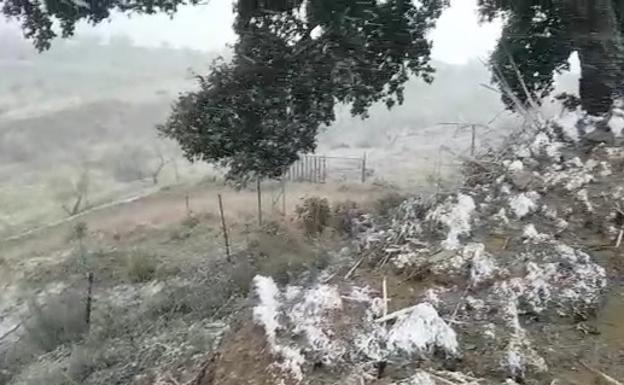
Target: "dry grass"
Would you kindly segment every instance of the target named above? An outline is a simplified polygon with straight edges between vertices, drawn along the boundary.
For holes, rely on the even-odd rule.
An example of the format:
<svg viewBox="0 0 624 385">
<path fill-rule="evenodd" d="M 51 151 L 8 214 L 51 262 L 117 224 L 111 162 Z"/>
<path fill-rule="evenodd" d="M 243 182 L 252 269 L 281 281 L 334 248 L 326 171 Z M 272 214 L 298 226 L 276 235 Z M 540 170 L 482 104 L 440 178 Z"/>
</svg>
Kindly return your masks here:
<svg viewBox="0 0 624 385">
<path fill-rule="evenodd" d="M 136 250 L 129 255 L 128 256 L 126 262 L 125 271 L 128 279 L 132 282 L 137 283 L 149 281 L 155 278 L 158 267 L 158 259 L 154 256 L 139 250 Z"/>
<path fill-rule="evenodd" d="M 27 332 L 27 340 L 35 347 L 46 352 L 54 350 L 57 346 L 76 342 L 82 339 L 87 330 L 87 325 L 85 319 L 85 307 L 84 302 L 77 292 L 69 292 L 64 294 L 47 299 L 44 305 L 39 304 L 33 301 L 29 304 L 29 308 L 31 316 L 25 324 L 25 328 Z"/>
<path fill-rule="evenodd" d="M 249 274 L 240 273 L 248 282 L 256 274 L 271 276 L 283 285 L 292 281 L 303 273 L 309 271 L 319 271 L 327 267 L 330 258 L 327 251 L 337 242 L 328 235 L 321 241 L 308 237 L 298 228 L 291 223 L 279 222 L 271 222 L 252 235 L 249 244 L 249 250 L 253 256 L 249 264 Z M 246 282 L 242 278 L 238 281 Z"/>
<path fill-rule="evenodd" d="M 393 212 L 401 203 L 407 199 L 407 195 L 396 192 L 389 192 L 375 200 L 374 205 L 374 210 L 377 215 L 382 217 L 386 217 L 391 216 Z"/>
</svg>

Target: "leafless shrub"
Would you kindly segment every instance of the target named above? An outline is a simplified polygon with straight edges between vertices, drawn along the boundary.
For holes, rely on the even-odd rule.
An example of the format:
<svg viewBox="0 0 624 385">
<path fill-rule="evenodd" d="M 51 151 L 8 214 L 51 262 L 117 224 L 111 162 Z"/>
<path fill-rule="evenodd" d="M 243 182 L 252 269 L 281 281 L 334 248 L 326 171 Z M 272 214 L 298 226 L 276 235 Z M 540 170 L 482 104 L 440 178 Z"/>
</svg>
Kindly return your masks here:
<svg viewBox="0 0 624 385">
<path fill-rule="evenodd" d="M 303 199 L 300 205 L 295 208 L 295 212 L 299 223 L 307 236 L 316 236 L 322 233 L 325 228 L 330 225 L 331 213 L 329 202 L 326 198 L 314 197 L 309 197 Z"/>
<path fill-rule="evenodd" d="M 356 202 L 347 200 L 343 202 L 339 202 L 334 205 L 331 218 L 331 226 L 338 234 L 342 235 L 351 236 L 354 230 L 354 222 L 362 213 Z"/>
</svg>

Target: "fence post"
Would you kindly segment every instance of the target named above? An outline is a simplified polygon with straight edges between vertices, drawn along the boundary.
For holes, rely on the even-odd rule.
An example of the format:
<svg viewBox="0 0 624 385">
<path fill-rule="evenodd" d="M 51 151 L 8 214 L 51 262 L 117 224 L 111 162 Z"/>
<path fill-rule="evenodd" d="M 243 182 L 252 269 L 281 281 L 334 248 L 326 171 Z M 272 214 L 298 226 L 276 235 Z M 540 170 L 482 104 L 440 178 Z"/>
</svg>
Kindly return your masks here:
<svg viewBox="0 0 624 385">
<path fill-rule="evenodd" d="M 475 154 L 476 140 L 476 125 L 472 124 L 474 125 L 471 125 L 472 136 L 471 139 L 471 155 L 473 158 Z"/>
<path fill-rule="evenodd" d="M 262 226 L 263 222 L 262 217 L 262 200 L 261 183 L 261 179 L 259 176 L 257 179 L 257 196 L 258 216 L 258 222 L 259 226 Z"/>
<path fill-rule="evenodd" d="M 87 275 L 88 284 L 87 289 L 86 305 L 85 314 L 85 319 L 87 330 L 91 329 L 90 328 L 91 321 L 92 305 L 92 290 L 94 278 L 94 276 L 93 272 L 89 272 Z"/>
<path fill-rule="evenodd" d="M 327 178 L 327 160 L 326 156 L 323 156 L 323 166 L 322 164 L 323 170 L 323 181 L 321 182 L 325 183 Z"/>
<path fill-rule="evenodd" d="M 284 217 L 286 217 L 286 180 L 283 179 L 282 182 L 282 212 Z"/>
<path fill-rule="evenodd" d="M 230 252 L 229 239 L 226 224 L 224 214 L 224 210 L 223 208 L 222 197 L 220 193 L 218 195 L 218 200 L 221 219 L 222 228 L 224 239 L 226 251 L 226 257 L 228 262 L 231 262 L 231 256 Z"/>
<path fill-rule="evenodd" d="M 318 183 L 318 163 L 318 156 L 315 155 L 314 158 L 314 175 L 313 180 L 314 178 L 314 183 Z"/>
<path fill-rule="evenodd" d="M 364 183 L 365 183 L 366 179 L 366 163 L 367 157 L 365 152 L 362 159 L 361 182 Z"/>
<path fill-rule="evenodd" d="M 191 215 L 190 206 L 189 197 L 188 193 L 185 197 L 185 204 L 187 217 Z"/>
</svg>

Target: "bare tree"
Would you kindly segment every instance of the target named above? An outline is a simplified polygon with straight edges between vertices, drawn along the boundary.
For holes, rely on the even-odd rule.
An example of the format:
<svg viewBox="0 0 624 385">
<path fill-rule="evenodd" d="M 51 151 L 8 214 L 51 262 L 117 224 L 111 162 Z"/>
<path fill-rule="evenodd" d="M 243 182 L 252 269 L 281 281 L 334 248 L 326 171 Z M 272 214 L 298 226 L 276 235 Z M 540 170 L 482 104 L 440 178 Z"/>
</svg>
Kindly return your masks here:
<svg viewBox="0 0 624 385">
<path fill-rule="evenodd" d="M 74 202 L 69 207 L 66 202 L 62 204 L 62 207 L 69 216 L 73 216 L 84 210 L 88 205 L 88 196 L 90 180 L 89 175 L 89 170 L 86 168 L 84 168 L 77 181 L 73 185 L 72 190 L 69 195 L 70 202 Z"/>
<path fill-rule="evenodd" d="M 154 185 L 157 185 L 159 181 L 159 176 L 161 172 L 166 165 L 171 162 L 171 159 L 166 159 L 162 152 L 160 147 L 159 146 L 155 146 L 155 150 L 158 161 L 157 165 L 153 172 L 151 174 L 152 180 Z M 176 166 L 176 170 L 177 172 L 177 168 Z"/>
</svg>

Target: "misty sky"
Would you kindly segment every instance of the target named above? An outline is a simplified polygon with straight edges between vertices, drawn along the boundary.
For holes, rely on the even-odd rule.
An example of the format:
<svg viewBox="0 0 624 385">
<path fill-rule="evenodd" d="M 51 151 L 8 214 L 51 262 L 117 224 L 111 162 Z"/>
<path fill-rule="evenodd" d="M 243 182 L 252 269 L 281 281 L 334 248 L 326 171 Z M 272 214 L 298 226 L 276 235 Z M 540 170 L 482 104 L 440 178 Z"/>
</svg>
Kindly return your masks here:
<svg viewBox="0 0 624 385">
<path fill-rule="evenodd" d="M 106 38 L 118 34 L 125 34 L 131 37 L 136 44 L 153 46 L 166 42 L 174 46 L 183 46 L 203 50 L 219 50 L 236 39 L 231 27 L 234 17 L 232 9 L 232 0 L 209 0 L 209 4 L 182 8 L 172 19 L 163 14 L 147 16 L 139 16 L 135 15 L 130 18 L 124 15 L 115 15 L 112 20 L 96 26 L 80 25 L 77 31 L 78 36 L 95 33 Z M 490 23 L 479 25 L 476 10 L 476 0 L 453 0 L 451 8 L 446 11 L 438 22 L 438 27 L 432 34 L 434 45 L 433 58 L 451 63 L 462 64 L 474 58 L 485 58 L 493 48 L 500 34 L 500 23 Z"/>
</svg>

